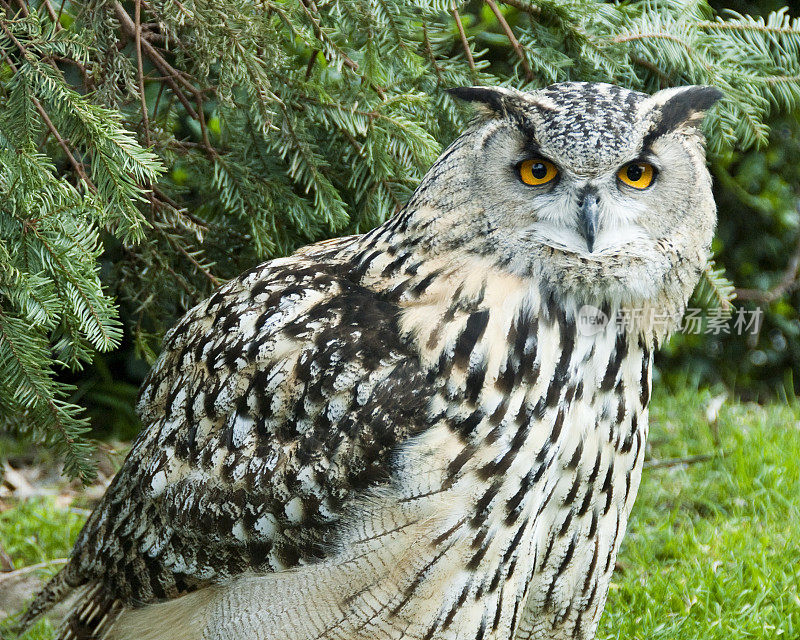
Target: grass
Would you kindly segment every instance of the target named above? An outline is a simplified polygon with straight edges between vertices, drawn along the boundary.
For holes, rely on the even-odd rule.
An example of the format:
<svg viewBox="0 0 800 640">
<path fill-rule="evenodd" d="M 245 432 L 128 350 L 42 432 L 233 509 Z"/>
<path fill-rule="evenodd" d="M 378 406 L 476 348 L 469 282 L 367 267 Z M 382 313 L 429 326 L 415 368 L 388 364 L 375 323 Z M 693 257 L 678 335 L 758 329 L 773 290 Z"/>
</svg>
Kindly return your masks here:
<svg viewBox="0 0 800 640">
<path fill-rule="evenodd" d="M 651 453 L 654 458 L 679 458 L 714 452 L 712 460 L 691 465 L 646 469 L 638 498 L 620 556 L 622 570 L 615 575 L 598 638 L 635 640 L 722 640 L 792 638 L 800 637 L 800 466 L 800 405 L 724 404 L 716 422 L 718 442 L 704 412 L 711 394 L 686 393 L 671 397 L 657 397 L 651 412 Z"/>
<path fill-rule="evenodd" d="M 0 542 L 14 562 L 16 568 L 32 565 L 67 556 L 84 522 L 86 512 L 55 507 L 55 499 L 40 498 L 25 501 L 13 509 L 0 513 Z"/>
<path fill-rule="evenodd" d="M 87 515 L 85 511 L 56 506 L 55 498 L 42 498 L 24 501 L 16 507 L 0 513 L 0 543 L 12 559 L 16 569 L 67 557 Z M 52 625 L 46 620 L 41 620 L 20 638 L 26 640 L 48 640 L 54 636 Z M 6 626 L 0 622 L 0 639 L 13 638 Z M 59 567 L 42 568 L 42 577 L 48 577 L 55 574 Z"/>
<path fill-rule="evenodd" d="M 683 459 L 710 453 L 711 459 L 646 469 L 598 634 L 598 640 L 751 640 L 800 637 L 800 430 L 800 403 L 764 405 L 723 403 L 715 422 L 710 422 L 705 412 L 714 394 L 687 392 L 669 396 L 656 394 L 651 411 L 650 459 Z M 44 500 L 24 504 L 0 514 L 0 541 L 19 567 L 66 555 L 78 531 L 83 516 L 55 506 L 53 501 Z M 39 623 L 24 640 L 45 640 L 53 636 L 48 623 Z"/>
</svg>

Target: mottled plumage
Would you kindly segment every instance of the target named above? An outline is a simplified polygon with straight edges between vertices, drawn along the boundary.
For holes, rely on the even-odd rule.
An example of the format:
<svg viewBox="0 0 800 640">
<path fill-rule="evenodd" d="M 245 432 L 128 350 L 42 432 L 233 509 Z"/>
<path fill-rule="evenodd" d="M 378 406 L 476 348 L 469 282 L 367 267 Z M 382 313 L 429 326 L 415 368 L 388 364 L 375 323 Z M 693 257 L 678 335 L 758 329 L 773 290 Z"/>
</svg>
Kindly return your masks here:
<svg viewBox="0 0 800 640">
<path fill-rule="evenodd" d="M 165 338 L 164 349 L 143 388 L 138 407 L 145 427 L 103 500 L 81 532 L 70 562 L 32 604 L 29 620 L 73 590 L 78 598 L 58 637 L 135 639 L 504 640 L 593 638 L 642 470 L 653 351 L 664 334 L 645 320 L 648 309 L 678 318 L 705 262 L 716 216 L 697 122 L 718 92 L 697 86 L 648 96 L 609 85 L 569 83 L 529 93 L 480 87 L 455 93 L 482 106 L 482 116 L 442 154 L 402 212 L 368 234 L 313 245 L 288 258 L 268 262 L 227 284 L 187 314 Z M 559 168 L 559 179 L 546 186 L 523 185 L 517 169 L 526 158 L 545 158 Z M 637 192 L 615 181 L 619 168 L 642 158 L 657 168 L 653 186 Z M 603 331 L 584 332 L 577 319 L 583 305 L 597 306 L 611 321 Z M 585 226 L 589 201 L 597 228 Z M 635 310 L 639 320 L 614 324 Z"/>
</svg>

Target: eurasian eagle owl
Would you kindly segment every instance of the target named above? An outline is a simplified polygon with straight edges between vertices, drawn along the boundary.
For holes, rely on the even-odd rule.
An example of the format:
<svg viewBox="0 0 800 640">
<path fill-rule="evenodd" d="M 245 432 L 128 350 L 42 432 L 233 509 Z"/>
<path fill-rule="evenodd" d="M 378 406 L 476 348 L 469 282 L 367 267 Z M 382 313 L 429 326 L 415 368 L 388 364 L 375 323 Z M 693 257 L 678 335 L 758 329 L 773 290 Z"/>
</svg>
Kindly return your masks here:
<svg viewBox="0 0 800 640">
<path fill-rule="evenodd" d="M 654 349 L 670 328 L 647 322 L 649 311 L 677 322 L 706 262 L 716 213 L 698 124 L 720 93 L 711 87 L 665 89 L 652 96 L 605 84 L 563 83 L 532 92 L 483 87 L 455 89 L 453 95 L 477 104 L 481 116 L 440 156 L 403 210 L 369 233 L 317 244 L 260 266 L 228 283 L 188 313 L 171 331 L 141 393 L 139 408 L 144 427 L 117 477 L 84 527 L 68 564 L 39 595 L 26 617 L 28 621 L 71 592 L 77 599 L 59 638 L 270 640 L 505 640 L 593 638 L 603 608 L 616 555 L 641 478 Z M 609 322 L 595 331 L 580 330 L 580 309 L 596 308 Z"/>
</svg>

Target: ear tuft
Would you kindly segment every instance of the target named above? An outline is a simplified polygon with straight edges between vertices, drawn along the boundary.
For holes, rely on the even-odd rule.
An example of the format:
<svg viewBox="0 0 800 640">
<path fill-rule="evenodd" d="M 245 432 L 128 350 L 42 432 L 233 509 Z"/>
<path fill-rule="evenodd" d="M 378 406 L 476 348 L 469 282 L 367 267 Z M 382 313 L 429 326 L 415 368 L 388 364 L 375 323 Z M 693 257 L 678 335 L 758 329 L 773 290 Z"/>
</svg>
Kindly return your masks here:
<svg viewBox="0 0 800 640">
<path fill-rule="evenodd" d="M 473 103 L 488 116 L 498 116 L 520 111 L 524 102 L 523 94 L 511 89 L 500 87 L 489 87 L 474 86 L 470 87 L 458 87 L 446 89 L 447 93 L 456 98 Z"/>
<path fill-rule="evenodd" d="M 688 93 L 695 110 L 701 112 L 705 112 L 718 101 L 723 98 L 723 92 L 715 86 L 692 86 L 684 93 Z"/>
<path fill-rule="evenodd" d="M 662 90 L 653 96 L 656 105 L 660 105 L 655 120 L 654 129 L 646 136 L 650 140 L 684 127 L 695 127 L 699 125 L 708 109 L 723 97 L 723 93 L 715 87 L 698 85 L 681 87 Z"/>
<path fill-rule="evenodd" d="M 495 109 L 499 108 L 502 94 L 495 88 L 475 86 L 465 86 L 461 87 L 446 88 L 446 92 L 450 95 L 461 100 L 469 102 L 477 102 L 485 104 Z"/>
</svg>

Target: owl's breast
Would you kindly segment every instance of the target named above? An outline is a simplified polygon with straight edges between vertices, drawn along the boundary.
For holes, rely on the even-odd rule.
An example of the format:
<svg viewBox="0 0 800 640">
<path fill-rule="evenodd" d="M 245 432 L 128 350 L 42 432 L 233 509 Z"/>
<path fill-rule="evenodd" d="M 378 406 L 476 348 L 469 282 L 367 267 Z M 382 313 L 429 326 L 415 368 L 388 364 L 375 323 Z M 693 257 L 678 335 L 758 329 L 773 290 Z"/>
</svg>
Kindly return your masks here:
<svg viewBox="0 0 800 640">
<path fill-rule="evenodd" d="M 424 571 L 399 588 L 406 602 L 395 615 L 414 610 L 413 624 L 426 624 L 419 637 L 446 638 L 592 638 L 603 607 L 616 556 L 640 480 L 647 426 L 651 357 L 650 345 L 611 324 L 603 331 L 589 336 L 577 331 L 573 314 L 554 307 L 543 308 L 512 286 L 503 305 L 467 305 L 424 324 L 419 333 L 441 383 L 429 407 L 432 428 L 405 444 L 398 462 L 397 483 L 404 503 L 437 523 L 427 534 L 430 546 Z M 493 287 L 483 286 L 484 303 Z"/>
<path fill-rule="evenodd" d="M 151 608 L 155 613 L 185 606 L 202 606 L 192 614 L 209 639 L 270 638 L 340 640 L 442 640 L 592 637 L 639 480 L 646 427 L 650 372 L 650 349 L 636 337 L 612 327 L 590 336 L 577 331 L 573 313 L 541 301 L 537 290 L 521 280 L 483 268 L 455 269 L 428 263 L 400 298 L 398 352 L 415 354 L 421 365 L 415 384 L 426 390 L 416 418 L 423 427 L 401 440 L 386 459 L 387 480 L 358 493 L 342 510 L 321 560 L 266 575 L 243 574 L 223 590 L 208 591 L 208 602 L 190 598 Z M 148 609 L 128 615 L 124 624 L 134 630 L 154 627 Z M 403 422 L 402 412 L 386 418 L 390 424 Z M 424 270 L 442 270 L 432 279 Z M 390 389 L 396 395 L 402 391 L 400 383 Z"/>
</svg>

